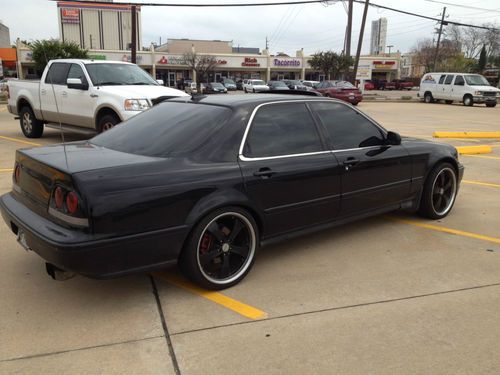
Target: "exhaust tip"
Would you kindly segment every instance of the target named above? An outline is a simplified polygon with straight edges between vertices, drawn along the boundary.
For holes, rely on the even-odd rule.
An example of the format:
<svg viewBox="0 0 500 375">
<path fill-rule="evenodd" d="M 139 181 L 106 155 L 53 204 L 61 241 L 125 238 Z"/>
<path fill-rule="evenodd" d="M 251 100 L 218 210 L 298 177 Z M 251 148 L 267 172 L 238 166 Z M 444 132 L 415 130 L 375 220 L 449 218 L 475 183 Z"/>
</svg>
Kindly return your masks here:
<svg viewBox="0 0 500 375">
<path fill-rule="evenodd" d="M 72 278 L 77 275 L 75 273 L 63 270 L 54 265 L 50 263 L 46 263 L 46 270 L 49 276 L 50 276 L 55 280 L 60 281 L 64 281 Z"/>
</svg>

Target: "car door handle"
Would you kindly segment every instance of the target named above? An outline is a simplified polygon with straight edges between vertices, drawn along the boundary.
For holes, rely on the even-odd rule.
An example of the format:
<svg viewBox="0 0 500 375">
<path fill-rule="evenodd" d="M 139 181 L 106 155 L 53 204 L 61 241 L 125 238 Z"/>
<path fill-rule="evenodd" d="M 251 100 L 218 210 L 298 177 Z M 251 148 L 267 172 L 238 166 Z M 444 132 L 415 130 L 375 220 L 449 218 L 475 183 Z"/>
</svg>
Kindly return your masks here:
<svg viewBox="0 0 500 375">
<path fill-rule="evenodd" d="M 343 160 L 343 164 L 347 166 L 351 166 L 356 164 L 360 162 L 360 160 L 352 157 L 349 158 L 344 161 Z"/>
<path fill-rule="evenodd" d="M 257 177 L 268 178 L 277 173 L 277 172 L 271 170 L 270 168 L 264 167 L 265 168 L 260 168 L 259 170 L 254 172 L 253 175 Z"/>
<path fill-rule="evenodd" d="M 96 94 L 90 94 L 90 97 L 94 98 L 99 96 Z"/>
</svg>

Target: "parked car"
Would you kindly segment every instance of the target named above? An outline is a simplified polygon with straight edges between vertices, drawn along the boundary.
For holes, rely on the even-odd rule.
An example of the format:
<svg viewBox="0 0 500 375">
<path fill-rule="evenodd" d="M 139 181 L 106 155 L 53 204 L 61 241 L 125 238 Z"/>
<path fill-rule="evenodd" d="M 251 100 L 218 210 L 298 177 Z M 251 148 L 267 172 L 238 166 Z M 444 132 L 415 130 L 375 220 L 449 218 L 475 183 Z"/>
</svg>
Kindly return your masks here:
<svg viewBox="0 0 500 375">
<path fill-rule="evenodd" d="M 310 88 L 316 88 L 316 86 L 321 82 L 319 81 L 302 80 L 301 79 L 301 83 L 306 86 Z"/>
<path fill-rule="evenodd" d="M 483 76 L 478 74 L 458 73 L 427 73 L 422 78 L 418 95 L 419 97 L 423 98 L 426 103 L 430 103 L 440 100 L 444 100 L 448 105 L 456 101 L 460 102 L 467 106 L 472 106 L 476 103 L 483 103 L 488 107 L 495 107 L 500 96 L 500 89 L 491 86 L 487 80 Z"/>
<path fill-rule="evenodd" d="M 208 83 L 204 84 L 204 88 L 202 89 L 202 93 L 207 94 L 226 93 L 227 95 L 228 90 L 222 83 L 214 82 L 210 83 Z"/>
<path fill-rule="evenodd" d="M 451 212 L 464 171 L 454 147 L 447 144 L 402 137 L 386 129 L 358 110 L 340 101 L 313 96 L 263 95 L 249 97 L 218 95 L 189 100 L 179 98 L 166 101 L 110 130 L 89 140 L 16 151 L 12 191 L 0 197 L 0 211 L 7 225 L 22 246 L 37 253 L 48 263 L 46 269 L 55 278 L 68 278 L 74 273 L 101 278 L 154 270 L 176 262 L 187 277 L 205 288 L 220 289 L 230 287 L 243 279 L 253 265 L 259 247 L 354 220 L 399 209 L 417 210 L 429 219 L 441 219 Z"/>
<path fill-rule="evenodd" d="M 375 87 L 374 83 L 370 80 L 365 80 L 364 83 L 364 89 L 367 90 L 374 90 L 375 88 Z"/>
<path fill-rule="evenodd" d="M 289 87 L 282 81 L 269 81 L 267 85 L 269 86 L 270 91 L 274 91 L 289 90 Z"/>
<path fill-rule="evenodd" d="M 245 93 L 252 92 L 254 93 L 258 92 L 269 91 L 269 87 L 267 86 L 263 80 L 255 79 L 250 79 L 243 85 Z"/>
<path fill-rule="evenodd" d="M 108 130 L 117 124 L 134 116 L 168 98 L 187 96 L 185 92 L 159 85 L 154 79 L 137 65 L 124 62 L 95 60 L 68 59 L 50 60 L 44 71 L 40 81 L 32 81 L 18 80 L 9 82 L 8 110 L 12 115 L 19 116 L 22 133 L 29 138 L 38 138 L 43 135 L 44 125 L 58 128 L 86 130 L 90 132 L 100 132 Z"/>
<path fill-rule="evenodd" d="M 246 83 L 246 80 L 237 80 L 236 83 L 237 90 L 243 90 L 244 83 Z"/>
<path fill-rule="evenodd" d="M 197 83 L 192 81 L 189 83 L 185 83 L 185 92 L 189 94 L 196 94 L 197 92 Z"/>
<path fill-rule="evenodd" d="M 237 89 L 236 82 L 233 80 L 228 78 L 224 78 L 221 82 L 228 91 L 234 91 Z"/>
<path fill-rule="evenodd" d="M 394 81 L 389 81 L 383 80 L 385 81 L 380 81 L 384 83 L 383 84 L 381 87 L 382 90 L 396 90 L 397 88 L 396 82 Z"/>
<path fill-rule="evenodd" d="M 411 90 L 414 86 L 413 82 L 408 80 L 396 80 L 392 81 L 395 83 L 395 89 L 398 90 Z"/>
<path fill-rule="evenodd" d="M 316 90 L 324 96 L 339 99 L 350 103 L 356 105 L 362 101 L 363 97 L 360 91 L 353 85 L 349 82 L 345 81 L 323 81 L 317 86 Z"/>
<path fill-rule="evenodd" d="M 297 80 L 283 80 L 284 83 L 292 90 L 308 90 L 309 88 L 308 86 L 304 85 L 301 81 Z"/>
</svg>

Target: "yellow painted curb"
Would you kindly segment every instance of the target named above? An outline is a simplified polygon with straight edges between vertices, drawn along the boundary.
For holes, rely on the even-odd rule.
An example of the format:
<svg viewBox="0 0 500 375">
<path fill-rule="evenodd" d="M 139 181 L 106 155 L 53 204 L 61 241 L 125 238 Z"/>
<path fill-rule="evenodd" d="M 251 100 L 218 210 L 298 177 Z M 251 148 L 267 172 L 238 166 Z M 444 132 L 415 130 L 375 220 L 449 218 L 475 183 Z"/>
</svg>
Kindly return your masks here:
<svg viewBox="0 0 500 375">
<path fill-rule="evenodd" d="M 439 132 L 439 131 L 433 133 L 433 137 L 436 138 L 500 138 L 500 132 Z"/>
<path fill-rule="evenodd" d="M 482 146 L 457 146 L 456 148 L 459 154 L 466 154 L 464 155 L 471 154 L 485 154 L 493 152 L 491 146 L 484 146 L 480 145 Z"/>
</svg>

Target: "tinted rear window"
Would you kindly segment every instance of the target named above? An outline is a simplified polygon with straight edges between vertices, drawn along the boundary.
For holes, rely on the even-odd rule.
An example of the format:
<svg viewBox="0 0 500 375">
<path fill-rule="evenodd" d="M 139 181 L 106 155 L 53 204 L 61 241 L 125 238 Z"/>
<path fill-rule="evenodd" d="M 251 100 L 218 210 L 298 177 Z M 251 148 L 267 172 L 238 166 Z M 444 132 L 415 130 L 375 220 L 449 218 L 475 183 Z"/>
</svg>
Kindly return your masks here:
<svg viewBox="0 0 500 375">
<path fill-rule="evenodd" d="M 190 103 L 163 103 L 156 106 L 142 114 L 138 115 L 108 131 L 93 138 L 90 142 L 96 145 L 123 152 L 156 157 L 170 157 L 188 155 L 201 150 L 208 140 L 221 134 L 224 126 L 232 113 L 230 109 L 224 107 Z"/>
</svg>

